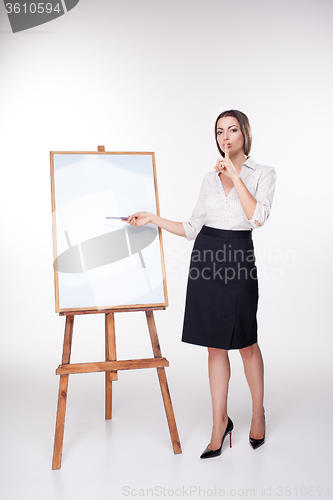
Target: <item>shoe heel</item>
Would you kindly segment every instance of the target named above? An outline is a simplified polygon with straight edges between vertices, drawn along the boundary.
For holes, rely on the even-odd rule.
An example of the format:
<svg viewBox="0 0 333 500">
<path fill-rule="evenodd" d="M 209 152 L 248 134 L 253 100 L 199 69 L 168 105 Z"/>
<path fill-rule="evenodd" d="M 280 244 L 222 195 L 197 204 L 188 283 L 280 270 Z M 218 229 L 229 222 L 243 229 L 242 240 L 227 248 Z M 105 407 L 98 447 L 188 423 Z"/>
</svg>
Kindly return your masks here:
<svg viewBox="0 0 333 500">
<path fill-rule="evenodd" d="M 212 450 L 207 447 L 201 455 L 200 458 L 203 459 L 214 457 L 215 457 L 221 454 L 223 444 L 224 440 L 229 433 L 230 447 L 231 448 L 232 447 L 231 436 L 231 435 L 233 428 L 233 423 L 229 417 L 228 416 L 228 420 L 227 427 L 224 434 L 222 438 L 222 442 L 220 448 L 216 450 Z"/>
</svg>

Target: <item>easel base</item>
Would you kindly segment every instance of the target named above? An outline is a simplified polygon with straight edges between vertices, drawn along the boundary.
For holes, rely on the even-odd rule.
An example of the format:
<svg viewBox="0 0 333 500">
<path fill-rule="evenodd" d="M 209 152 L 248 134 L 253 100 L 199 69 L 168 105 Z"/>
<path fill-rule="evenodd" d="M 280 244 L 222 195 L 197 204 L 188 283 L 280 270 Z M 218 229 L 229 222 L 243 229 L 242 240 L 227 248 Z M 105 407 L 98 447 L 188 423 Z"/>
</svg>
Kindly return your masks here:
<svg viewBox="0 0 333 500">
<path fill-rule="evenodd" d="M 70 360 L 73 331 L 74 315 L 66 315 L 66 320 L 62 361 L 56 372 L 60 377 L 57 414 L 56 423 L 52 469 L 56 470 L 61 468 L 65 418 L 69 375 L 77 373 L 92 373 L 105 371 L 105 420 L 112 420 L 112 382 L 118 379 L 117 370 L 125 370 L 147 368 L 156 368 L 158 376 L 165 409 L 174 453 L 181 454 L 182 452 L 165 371 L 165 367 L 169 366 L 168 360 L 162 357 L 152 308 L 145 311 L 154 357 L 155 358 L 127 360 L 116 360 L 115 330 L 114 313 L 119 311 L 105 312 L 105 362 L 99 362 L 70 364 Z"/>
</svg>

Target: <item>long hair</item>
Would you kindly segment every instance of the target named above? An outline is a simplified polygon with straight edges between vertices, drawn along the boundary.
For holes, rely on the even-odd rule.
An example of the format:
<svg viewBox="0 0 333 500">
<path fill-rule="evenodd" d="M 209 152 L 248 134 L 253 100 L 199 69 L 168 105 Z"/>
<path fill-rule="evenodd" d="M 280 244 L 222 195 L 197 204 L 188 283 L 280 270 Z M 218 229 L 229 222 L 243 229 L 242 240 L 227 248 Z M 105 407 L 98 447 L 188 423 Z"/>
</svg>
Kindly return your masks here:
<svg viewBox="0 0 333 500">
<path fill-rule="evenodd" d="M 243 147 L 245 156 L 248 156 L 250 152 L 252 143 L 252 134 L 250 125 L 248 117 L 240 111 L 236 110 L 229 110 L 221 113 L 217 118 L 215 124 L 215 138 L 218 150 L 223 157 L 225 157 L 224 153 L 221 149 L 218 143 L 217 138 L 217 124 L 220 118 L 230 116 L 236 118 L 239 123 L 242 134 L 244 138 L 244 145 Z"/>
</svg>

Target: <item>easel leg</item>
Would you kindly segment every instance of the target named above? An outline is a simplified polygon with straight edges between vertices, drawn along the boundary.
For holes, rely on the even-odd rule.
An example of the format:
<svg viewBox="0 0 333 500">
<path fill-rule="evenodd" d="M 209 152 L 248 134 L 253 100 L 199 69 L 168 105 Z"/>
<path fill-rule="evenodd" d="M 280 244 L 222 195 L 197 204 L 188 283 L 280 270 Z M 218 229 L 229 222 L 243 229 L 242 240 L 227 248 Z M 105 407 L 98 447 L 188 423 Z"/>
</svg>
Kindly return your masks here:
<svg viewBox="0 0 333 500">
<path fill-rule="evenodd" d="M 61 465 L 63 442 L 65 418 L 68 383 L 69 375 L 60 375 L 58 403 L 55 434 L 52 470 L 60 469 Z M 66 316 L 66 320 L 63 349 L 62 364 L 70 364 L 70 359 L 72 342 L 73 328 L 74 316 Z"/>
<path fill-rule="evenodd" d="M 105 314 L 105 344 L 106 352 L 105 357 L 106 361 L 112 361 L 117 359 L 116 356 L 115 329 L 115 324 L 114 313 Z M 116 371 L 109 372 L 105 371 L 105 420 L 112 419 L 112 381 L 118 380 L 118 376 Z"/>
<path fill-rule="evenodd" d="M 157 368 L 158 376 L 164 404 L 169 428 L 171 438 L 174 452 L 176 454 L 182 453 L 179 437 L 178 433 L 174 414 L 170 395 L 167 382 L 166 374 L 164 368 Z M 157 331 L 153 315 L 153 311 L 146 311 L 146 315 L 154 356 L 156 358 L 161 358 L 162 356 L 158 338 Z"/>
</svg>

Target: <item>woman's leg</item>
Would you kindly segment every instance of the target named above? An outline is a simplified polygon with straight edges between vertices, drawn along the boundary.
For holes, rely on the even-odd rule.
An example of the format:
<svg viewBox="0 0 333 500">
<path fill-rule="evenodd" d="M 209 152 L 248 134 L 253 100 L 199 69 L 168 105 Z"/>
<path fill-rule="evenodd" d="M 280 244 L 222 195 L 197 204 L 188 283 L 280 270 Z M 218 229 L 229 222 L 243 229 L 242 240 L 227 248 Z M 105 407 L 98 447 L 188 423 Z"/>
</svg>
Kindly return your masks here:
<svg viewBox="0 0 333 500">
<path fill-rule="evenodd" d="M 261 352 L 258 343 L 256 343 L 248 347 L 239 350 L 243 361 L 245 374 L 250 390 L 252 398 L 252 412 L 253 414 L 250 434 L 251 438 L 258 439 L 263 439 L 265 432 L 265 425 L 263 401 L 264 395 L 264 367 Z"/>
<path fill-rule="evenodd" d="M 212 348 L 208 348 L 208 364 L 210 388 L 212 401 L 213 419 L 213 426 L 211 440 L 210 444 L 208 445 L 209 449 L 214 450 L 220 448 L 222 442 L 222 438 L 226 429 L 228 421 L 227 408 L 227 404 L 228 388 L 230 376 L 230 364 L 227 350 Z"/>
</svg>

